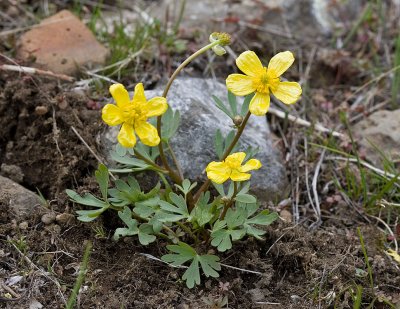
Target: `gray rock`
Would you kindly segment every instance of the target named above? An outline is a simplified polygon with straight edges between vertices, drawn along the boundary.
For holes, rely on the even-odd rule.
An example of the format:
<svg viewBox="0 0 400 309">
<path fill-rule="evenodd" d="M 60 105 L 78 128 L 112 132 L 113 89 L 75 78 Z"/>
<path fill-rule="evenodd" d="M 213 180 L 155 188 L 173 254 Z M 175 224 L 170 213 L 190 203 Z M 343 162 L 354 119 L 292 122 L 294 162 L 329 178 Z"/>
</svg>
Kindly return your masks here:
<svg viewBox="0 0 400 309">
<path fill-rule="evenodd" d="M 293 35 L 300 38 L 317 36 L 332 33 L 345 22 L 354 20 L 361 12 L 363 6 L 361 0 L 343 1 L 335 3 L 330 0 L 265 0 L 255 1 L 249 0 L 229 1 L 202 0 L 204 1 L 191 0 L 187 0 L 185 8 L 185 13 L 180 26 L 184 29 L 197 28 L 203 29 L 208 25 L 210 31 L 217 31 L 220 29 L 232 29 L 237 31 L 238 23 L 244 28 L 248 27 L 257 29 L 262 33 L 270 33 L 276 36 L 277 34 L 286 36 Z M 170 18 L 176 20 L 178 16 L 180 7 L 180 1 L 176 0 L 163 0 L 151 11 L 151 15 L 163 19 L 165 15 L 166 7 L 170 8 Z M 231 17 L 238 18 L 238 22 L 224 22 Z M 256 25 L 253 20 L 256 18 L 262 23 Z"/>
<path fill-rule="evenodd" d="M 47 212 L 49 213 L 45 213 L 41 218 L 41 220 L 45 225 L 49 225 L 53 223 L 56 219 L 56 214 L 53 212 Z"/>
<path fill-rule="evenodd" d="M 40 200 L 38 196 L 20 185 L 9 179 L 4 177 L 0 176 L 0 205 L 6 206 L 9 212 L 11 212 L 12 216 L 18 219 L 22 219 L 27 218 L 32 215 L 40 204 Z"/>
<path fill-rule="evenodd" d="M 215 95 L 226 102 L 227 92 L 225 85 L 211 79 L 183 78 L 175 80 L 168 95 L 167 101 L 174 110 L 179 110 L 181 114 L 181 123 L 176 135 L 171 139 L 171 144 L 182 167 L 184 175 L 188 179 L 199 181 L 198 176 L 202 174 L 202 181 L 205 178 L 204 170 L 208 163 L 217 159 L 214 149 L 214 135 L 218 128 L 225 136 L 232 128 L 232 121 L 221 111 L 215 105 L 211 95 Z M 251 180 L 254 193 L 262 200 L 275 200 L 283 197 L 287 182 L 285 169 L 282 163 L 280 153 L 273 147 L 268 126 L 265 117 L 251 116 L 240 141 L 241 145 L 239 150 L 245 150 L 248 146 L 259 147 L 261 151 L 255 156 L 262 162 L 263 166 L 260 170 L 253 171 Z M 118 127 L 109 127 L 101 137 L 107 153 L 114 146 L 119 129 Z M 147 99 L 161 95 L 162 88 L 146 92 Z"/>
<path fill-rule="evenodd" d="M 0 168 L 0 171 L 2 175 L 13 180 L 14 181 L 18 183 L 20 183 L 23 181 L 24 175 L 21 168 L 19 166 L 15 165 L 10 165 L 3 163 Z"/>
<path fill-rule="evenodd" d="M 357 138 L 357 142 L 366 150 L 367 158 L 369 160 L 382 168 L 383 164 L 382 156 L 379 151 L 381 151 L 389 159 L 396 162 L 400 162 L 400 108 L 399 110 L 391 111 L 384 110 L 378 111 L 372 114 L 365 119 L 356 124 L 353 129 L 353 132 Z"/>
</svg>

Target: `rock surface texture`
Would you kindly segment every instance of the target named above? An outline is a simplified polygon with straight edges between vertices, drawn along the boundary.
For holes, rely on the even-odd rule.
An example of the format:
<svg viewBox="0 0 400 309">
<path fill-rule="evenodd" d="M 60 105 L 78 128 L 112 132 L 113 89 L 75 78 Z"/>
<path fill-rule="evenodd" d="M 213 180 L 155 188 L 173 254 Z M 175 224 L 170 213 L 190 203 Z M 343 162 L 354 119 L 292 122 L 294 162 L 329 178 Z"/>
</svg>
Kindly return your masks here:
<svg viewBox="0 0 400 309">
<path fill-rule="evenodd" d="M 171 139 L 171 144 L 182 167 L 184 176 L 189 179 L 198 181 L 197 176 L 202 175 L 202 180 L 206 179 L 204 169 L 210 161 L 217 160 L 214 148 L 214 135 L 218 128 L 225 136 L 232 128 L 232 121 L 221 111 L 215 105 L 211 95 L 215 95 L 226 102 L 227 98 L 227 91 L 225 85 L 211 79 L 184 78 L 174 81 L 167 98 L 168 104 L 175 110 L 179 110 L 181 114 L 181 123 L 176 135 Z M 248 125 L 245 129 L 240 142 L 240 150 L 245 150 L 248 146 L 259 147 L 261 151 L 255 156 L 262 162 L 263 166 L 260 170 L 253 171 L 251 180 L 254 193 L 263 201 L 280 199 L 283 195 L 287 184 L 285 169 L 281 161 L 281 155 L 272 145 L 269 129 L 265 117 L 251 116 Z M 106 153 L 115 145 L 119 127 L 109 127 L 103 135 L 102 139 Z M 162 88 L 146 92 L 147 99 L 161 95 Z"/>
<path fill-rule="evenodd" d="M 18 47 L 17 56 L 28 61 L 35 60 L 35 66 L 49 70 L 54 72 L 72 75 L 78 71 L 79 67 L 94 64 L 104 64 L 109 51 L 98 42 L 89 29 L 73 14 L 70 11 L 64 10 L 54 15 L 45 19 L 38 25 L 29 31 L 22 35 L 18 43 Z"/>
<path fill-rule="evenodd" d="M 343 1 L 319 0 L 260 0 L 256 1 L 248 0 L 222 0 L 218 1 L 212 0 L 205 0 L 201 1 L 191 0 L 187 0 L 185 8 L 185 13 L 181 25 L 182 29 L 200 27 L 204 30 L 204 25 L 209 25 L 211 31 L 215 31 L 215 29 L 227 31 L 239 27 L 259 30 L 264 34 L 269 34 L 287 37 L 294 36 L 303 39 L 310 36 L 323 35 L 331 33 L 346 20 L 352 20 L 356 19 L 362 7 L 361 0 Z M 180 0 L 163 0 L 160 4 L 154 7 L 151 14 L 160 18 L 164 17 L 166 8 L 172 8 L 175 19 L 179 14 L 180 4 Z"/>
<path fill-rule="evenodd" d="M 391 111 L 385 110 L 377 111 L 355 125 L 353 129 L 354 134 L 358 137 L 357 142 L 366 150 L 367 158 L 374 163 L 382 167 L 383 163 L 382 157 L 379 151 L 385 154 L 387 158 L 395 162 L 400 162 L 400 108 L 399 110 Z"/>
<path fill-rule="evenodd" d="M 3 214 L 0 216 L 4 216 L 6 211 L 7 213 L 11 212 L 11 218 L 22 219 L 26 218 L 33 214 L 34 210 L 40 205 L 40 201 L 38 196 L 20 185 L 9 179 L 4 177 L 0 176 L 0 212 Z"/>
</svg>

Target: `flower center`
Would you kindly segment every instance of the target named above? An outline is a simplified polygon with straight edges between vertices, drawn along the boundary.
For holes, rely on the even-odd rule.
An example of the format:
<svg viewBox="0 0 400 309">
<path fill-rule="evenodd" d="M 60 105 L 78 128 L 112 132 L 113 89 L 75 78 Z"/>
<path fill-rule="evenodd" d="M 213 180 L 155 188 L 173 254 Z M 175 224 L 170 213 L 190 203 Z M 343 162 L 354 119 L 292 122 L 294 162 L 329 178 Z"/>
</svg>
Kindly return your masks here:
<svg viewBox="0 0 400 309">
<path fill-rule="evenodd" d="M 125 120 L 125 122 L 130 124 L 133 125 L 136 123 L 145 121 L 147 120 L 147 116 L 145 112 L 140 108 L 140 106 L 135 105 L 131 105 L 128 107 L 124 108 L 123 112 L 123 116 Z"/>
<path fill-rule="evenodd" d="M 264 72 L 261 74 L 253 78 L 253 85 L 257 92 L 259 92 L 265 94 L 269 94 L 270 90 L 275 90 L 279 83 L 279 77 L 274 77 L 274 76 L 271 71 L 270 73 L 266 67 L 264 67 Z"/>
<path fill-rule="evenodd" d="M 234 169 L 239 169 L 241 165 L 241 162 L 240 161 L 233 158 L 229 158 L 225 159 L 225 162 L 229 168 Z"/>
</svg>

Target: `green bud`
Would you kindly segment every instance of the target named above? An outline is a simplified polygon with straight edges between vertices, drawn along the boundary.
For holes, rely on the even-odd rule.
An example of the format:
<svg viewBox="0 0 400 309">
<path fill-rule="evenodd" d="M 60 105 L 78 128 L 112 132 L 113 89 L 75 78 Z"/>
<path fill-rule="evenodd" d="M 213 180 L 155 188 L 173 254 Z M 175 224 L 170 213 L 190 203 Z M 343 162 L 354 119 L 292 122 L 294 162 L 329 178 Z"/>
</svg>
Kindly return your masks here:
<svg viewBox="0 0 400 309">
<path fill-rule="evenodd" d="M 243 120 L 243 117 L 239 115 L 236 115 L 233 119 L 233 121 L 234 125 L 238 127 L 242 124 Z"/>
</svg>

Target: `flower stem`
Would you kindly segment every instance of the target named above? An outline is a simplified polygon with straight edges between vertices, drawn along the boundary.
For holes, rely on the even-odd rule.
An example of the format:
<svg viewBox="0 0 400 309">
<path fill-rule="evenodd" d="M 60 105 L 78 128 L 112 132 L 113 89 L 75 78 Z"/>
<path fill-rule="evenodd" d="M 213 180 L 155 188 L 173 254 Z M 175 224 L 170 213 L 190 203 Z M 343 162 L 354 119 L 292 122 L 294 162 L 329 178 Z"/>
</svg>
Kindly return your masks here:
<svg viewBox="0 0 400 309">
<path fill-rule="evenodd" d="M 196 244 L 200 241 L 198 239 L 188 227 L 182 223 L 178 221 L 176 222 L 175 222 L 178 226 L 182 228 L 186 233 L 188 233 L 195 242 Z"/>
<path fill-rule="evenodd" d="M 247 123 L 251 115 L 252 114 L 248 111 L 244 118 L 242 123 L 238 129 L 234 138 L 229 146 L 224 153 L 222 157 L 221 161 L 225 160 L 237 143 L 242 134 Z M 208 188 L 211 182 L 209 179 L 207 179 L 193 197 L 196 203 L 199 198 L 201 193 L 206 191 Z"/>
<path fill-rule="evenodd" d="M 190 56 L 183 62 L 179 66 L 174 72 L 168 81 L 163 93 L 162 96 L 166 98 L 168 94 L 170 88 L 177 75 L 192 61 L 199 56 L 216 45 L 220 44 L 220 41 L 215 41 L 203 47 L 194 53 Z M 161 160 L 164 167 L 169 172 L 170 176 L 175 183 L 179 184 L 183 181 L 182 177 L 171 168 L 168 163 L 164 150 L 162 142 L 160 142 L 158 146 Z M 161 137 L 162 128 L 161 123 L 161 116 L 157 116 L 157 127 L 158 135 Z M 175 162 L 175 163 L 179 172 L 180 168 L 178 161 Z M 173 157 L 175 156 L 171 147 L 170 150 Z"/>
<path fill-rule="evenodd" d="M 167 170 L 162 168 L 162 167 L 158 165 L 154 162 L 145 157 L 135 150 L 134 149 L 134 153 L 136 157 L 150 165 L 156 168 L 158 172 L 163 173 L 168 173 L 168 171 Z"/>
<path fill-rule="evenodd" d="M 224 219 L 228 209 L 232 206 L 234 202 L 234 198 L 235 198 L 238 191 L 237 183 L 235 181 L 234 183 L 234 191 L 232 196 L 229 202 L 226 203 L 222 212 L 220 216 L 220 220 L 222 220 Z"/>
</svg>

